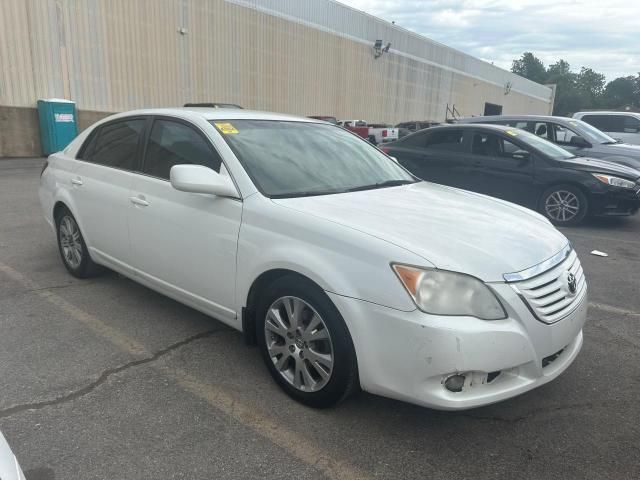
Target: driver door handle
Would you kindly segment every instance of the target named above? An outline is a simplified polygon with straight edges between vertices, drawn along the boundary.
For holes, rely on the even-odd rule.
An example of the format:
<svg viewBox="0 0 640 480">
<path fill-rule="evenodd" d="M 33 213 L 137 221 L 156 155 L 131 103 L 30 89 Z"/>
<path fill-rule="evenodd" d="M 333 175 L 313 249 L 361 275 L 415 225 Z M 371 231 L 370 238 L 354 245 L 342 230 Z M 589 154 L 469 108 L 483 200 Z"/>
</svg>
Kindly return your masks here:
<svg viewBox="0 0 640 480">
<path fill-rule="evenodd" d="M 145 200 L 144 196 L 132 196 L 134 197 L 130 197 L 130 200 L 133 204 L 144 207 L 149 206 L 149 202 Z"/>
<path fill-rule="evenodd" d="M 76 186 L 82 186 L 83 184 L 82 180 L 78 177 L 78 178 L 71 179 L 71 183 Z"/>
</svg>

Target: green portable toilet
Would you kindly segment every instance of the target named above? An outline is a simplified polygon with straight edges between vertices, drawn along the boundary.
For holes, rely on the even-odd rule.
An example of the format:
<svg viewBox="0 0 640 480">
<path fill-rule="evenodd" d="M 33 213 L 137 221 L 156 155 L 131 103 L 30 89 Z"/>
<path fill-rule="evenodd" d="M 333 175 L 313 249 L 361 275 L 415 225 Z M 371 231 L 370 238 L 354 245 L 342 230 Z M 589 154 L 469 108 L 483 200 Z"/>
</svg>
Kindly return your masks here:
<svg viewBox="0 0 640 480">
<path fill-rule="evenodd" d="M 40 99 L 37 103 L 43 153 L 46 155 L 63 150 L 77 135 L 77 123 L 75 106 L 75 102 L 63 99 Z"/>
</svg>

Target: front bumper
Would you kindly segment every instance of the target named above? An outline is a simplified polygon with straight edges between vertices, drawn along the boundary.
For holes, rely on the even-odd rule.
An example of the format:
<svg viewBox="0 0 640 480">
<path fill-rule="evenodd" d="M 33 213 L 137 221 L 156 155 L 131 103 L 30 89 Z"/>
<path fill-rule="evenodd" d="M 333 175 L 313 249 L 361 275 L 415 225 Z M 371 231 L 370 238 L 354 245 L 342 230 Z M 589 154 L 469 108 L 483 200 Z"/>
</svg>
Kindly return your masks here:
<svg viewBox="0 0 640 480">
<path fill-rule="evenodd" d="M 633 189 L 626 189 L 615 187 L 609 187 L 606 192 L 593 195 L 591 204 L 592 214 L 598 216 L 623 216 L 635 214 L 640 208 L 640 184 Z"/>
<path fill-rule="evenodd" d="M 571 364 L 580 351 L 583 342 L 582 328 L 586 319 L 587 299 L 586 293 L 577 308 L 566 317 L 550 326 L 535 319 L 511 286 L 506 284 L 493 284 L 493 288 L 507 310 L 508 318 L 504 320 L 486 321 L 470 317 L 453 317 L 430 315 L 419 311 L 403 312 L 367 302 L 330 293 L 328 294 L 343 316 L 351 333 L 357 356 L 361 387 L 369 392 L 439 410 L 453 410 L 473 408 L 497 402 L 520 394 L 553 380 Z M 444 385 L 445 378 L 457 373 L 465 374 L 465 384 L 460 392 L 448 391 Z"/>
</svg>

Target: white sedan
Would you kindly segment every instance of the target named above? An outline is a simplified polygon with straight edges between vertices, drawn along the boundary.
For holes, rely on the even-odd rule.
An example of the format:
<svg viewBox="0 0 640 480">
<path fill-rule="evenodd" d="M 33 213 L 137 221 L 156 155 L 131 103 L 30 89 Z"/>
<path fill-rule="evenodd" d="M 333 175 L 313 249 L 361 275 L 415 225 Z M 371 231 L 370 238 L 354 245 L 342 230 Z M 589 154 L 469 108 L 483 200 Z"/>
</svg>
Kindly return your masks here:
<svg viewBox="0 0 640 480">
<path fill-rule="evenodd" d="M 25 480 L 25 477 L 19 464 L 2 433 L 0 431 L 0 480 Z"/>
<path fill-rule="evenodd" d="M 492 198 L 418 180 L 370 144 L 342 128 L 311 119 L 243 110 L 203 109 L 155 109 L 113 115 L 86 130 L 63 151 L 50 156 L 41 178 L 40 197 L 45 217 L 55 231 L 62 260 L 72 276 L 87 277 L 105 266 L 241 330 L 248 342 L 258 343 L 272 377 L 291 397 L 316 408 L 333 405 L 358 389 L 438 409 L 465 409 L 503 400 L 544 384 L 561 374 L 579 354 L 587 305 L 587 286 L 580 263 L 566 238 L 538 213 Z"/>
</svg>

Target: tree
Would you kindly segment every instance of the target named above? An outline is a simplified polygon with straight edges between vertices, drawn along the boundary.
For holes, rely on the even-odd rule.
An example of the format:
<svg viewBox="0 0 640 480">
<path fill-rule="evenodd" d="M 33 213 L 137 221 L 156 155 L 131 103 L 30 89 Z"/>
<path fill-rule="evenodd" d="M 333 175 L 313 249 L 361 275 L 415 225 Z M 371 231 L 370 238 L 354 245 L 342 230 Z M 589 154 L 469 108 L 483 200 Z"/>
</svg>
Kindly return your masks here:
<svg viewBox="0 0 640 480">
<path fill-rule="evenodd" d="M 536 57 L 530 52 L 525 52 L 520 59 L 513 60 L 511 71 L 523 77 L 538 83 L 546 83 L 547 72 L 542 61 Z"/>
<path fill-rule="evenodd" d="M 547 80 L 550 83 L 557 83 L 557 79 L 555 82 L 550 82 L 551 77 L 555 79 L 562 78 L 570 78 L 575 81 L 575 73 L 571 72 L 570 65 L 567 61 L 561 59 L 548 67 L 547 72 Z"/>
<path fill-rule="evenodd" d="M 606 85 L 603 98 L 606 108 L 619 108 L 624 106 L 637 104 L 636 90 L 637 78 L 633 76 L 631 76 L 617 78 Z"/>
<path fill-rule="evenodd" d="M 586 67 L 582 67 L 580 72 L 576 77 L 576 86 L 580 94 L 584 96 L 586 105 L 582 108 L 592 108 L 600 106 L 600 100 L 604 90 L 606 79 L 604 75 L 594 71 L 593 69 Z"/>
<path fill-rule="evenodd" d="M 557 62 L 549 66 L 547 70 L 547 77 L 546 84 L 556 84 L 556 94 L 553 115 L 566 116 L 579 110 L 582 103 L 582 96 L 577 92 L 576 85 L 576 74 L 570 70 L 570 64 L 566 61 L 561 59 Z"/>
</svg>

